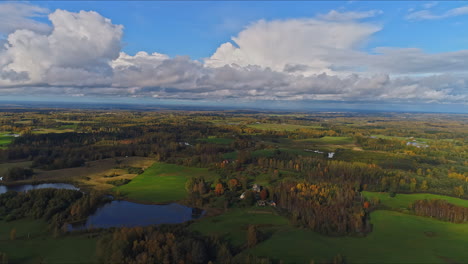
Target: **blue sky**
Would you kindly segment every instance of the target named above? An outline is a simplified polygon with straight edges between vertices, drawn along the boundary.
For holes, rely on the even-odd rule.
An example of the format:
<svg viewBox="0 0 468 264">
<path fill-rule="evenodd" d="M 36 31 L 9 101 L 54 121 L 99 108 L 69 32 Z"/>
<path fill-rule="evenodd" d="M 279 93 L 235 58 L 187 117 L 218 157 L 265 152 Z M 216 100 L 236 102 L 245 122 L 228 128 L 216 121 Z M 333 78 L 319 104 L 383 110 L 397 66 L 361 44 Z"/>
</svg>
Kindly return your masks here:
<svg viewBox="0 0 468 264">
<path fill-rule="evenodd" d="M 185 1 L 5 1 L 0 3 L 0 44 L 5 44 L 0 49 L 0 98 L 50 98 L 54 95 L 73 100 L 124 98 L 176 101 L 181 100 L 199 102 L 241 101 L 247 104 L 254 102 L 295 101 L 360 105 L 376 108 L 380 105 L 401 105 L 407 107 L 418 105 L 417 109 L 451 109 L 466 112 L 468 79 L 468 2 L 400 1 L 260 1 Z"/>
<path fill-rule="evenodd" d="M 81 10 L 95 11 L 108 18 L 112 19 L 113 23 L 124 25 L 125 29 L 123 40 L 125 44 L 124 51 L 130 54 L 134 54 L 139 51 L 156 52 L 167 54 L 171 56 L 182 55 L 187 55 L 194 59 L 198 59 L 211 56 L 219 45 L 227 41 L 249 24 L 262 19 L 269 20 L 313 17 L 318 14 L 324 14 L 331 10 L 352 11 L 383 10 L 382 14 L 369 20 L 384 26 L 384 30 L 375 34 L 364 50 L 377 46 L 406 47 L 417 47 L 431 53 L 442 52 L 466 49 L 468 45 L 468 36 L 465 31 L 468 24 L 468 17 L 457 17 L 441 20 L 408 21 L 405 17 L 412 9 L 417 10 L 424 9 L 424 5 L 433 2 L 413 1 L 349 1 L 345 2 L 333 1 L 263 1 L 259 2 L 239 1 L 130 1 L 59 1 L 47 2 L 35 1 L 34 3 L 52 10 L 61 9 L 77 12 Z M 430 7 L 434 12 L 439 13 L 464 5 L 462 2 L 449 1 Z"/>
</svg>

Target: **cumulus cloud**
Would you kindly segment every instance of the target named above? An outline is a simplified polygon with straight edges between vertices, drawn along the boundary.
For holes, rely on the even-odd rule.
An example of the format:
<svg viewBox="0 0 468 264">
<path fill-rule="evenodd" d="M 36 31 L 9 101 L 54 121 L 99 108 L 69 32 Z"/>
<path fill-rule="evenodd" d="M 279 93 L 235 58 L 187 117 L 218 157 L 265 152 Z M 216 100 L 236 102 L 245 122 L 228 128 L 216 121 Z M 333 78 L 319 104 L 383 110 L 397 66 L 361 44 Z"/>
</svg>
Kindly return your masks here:
<svg viewBox="0 0 468 264">
<path fill-rule="evenodd" d="M 410 12 L 406 17 L 406 19 L 411 20 L 433 20 L 442 19 L 459 16 L 464 15 L 468 15 L 468 6 L 462 6 L 460 7 L 459 7 L 448 10 L 441 14 L 435 14 L 429 10 L 422 10 Z"/>
<path fill-rule="evenodd" d="M 209 67 L 221 67 L 225 65 L 235 64 L 240 66 L 257 65 L 270 68 L 277 71 L 282 71 L 286 65 L 307 65 L 309 74 L 325 72 L 332 73 L 330 56 L 337 57 L 333 60 L 340 60 L 340 55 L 347 56 L 351 53 L 356 53 L 356 49 L 374 33 L 380 30 L 380 27 L 372 24 L 349 21 L 344 22 L 326 21 L 314 19 L 290 19 L 269 21 L 261 20 L 254 23 L 239 33 L 237 37 L 233 37 L 232 42 L 227 42 L 221 45 L 211 57 L 205 60 L 205 64 Z"/>
<path fill-rule="evenodd" d="M 0 89 L 2 94 L 64 94 L 72 96 L 104 96 L 109 95 L 182 99 L 226 99 L 231 98 L 273 100 L 302 100 L 436 102 L 467 102 L 468 51 L 428 54 L 419 49 L 377 48 L 370 53 L 361 50 L 362 45 L 382 27 L 368 22 L 356 21 L 379 13 L 377 11 L 340 13 L 335 11 L 317 18 L 266 21 L 260 20 L 248 26 L 229 42 L 222 44 L 211 57 L 202 62 L 181 56 L 172 58 L 164 54 L 139 52 L 134 55 L 127 54 L 121 51 L 122 26 L 116 25 L 96 12 L 72 12 L 57 10 L 48 16 L 52 26 L 49 31 L 41 32 L 28 28 L 15 30 L 8 35 L 7 43 L 0 51 Z"/>
<path fill-rule="evenodd" d="M 19 29 L 25 29 L 36 32 L 43 33 L 49 32 L 50 28 L 47 24 L 39 22 L 33 18 L 46 16 L 49 12 L 48 9 L 23 3 L 8 2 L 6 3 L 0 3 L 0 34 L 4 34 L 7 35 Z"/>
<path fill-rule="evenodd" d="M 84 12 L 74 13 L 62 10 L 57 10 L 49 15 L 53 30 L 48 34 L 43 34 L 26 29 L 19 29 L 9 35 L 4 49 L 0 51 L 0 71 L 7 72 L 14 72 L 18 74 L 27 73 L 28 78 L 24 78 L 17 84 L 30 84 L 45 83 L 53 85 L 89 85 L 94 82 L 98 84 L 109 83 L 112 72 L 109 62 L 117 58 L 121 48 L 121 39 L 123 27 L 118 25 L 113 25 L 109 19 L 103 17 L 95 12 Z M 0 80 L 0 85 L 13 85 L 17 83 L 11 78 L 4 78 Z"/>
</svg>

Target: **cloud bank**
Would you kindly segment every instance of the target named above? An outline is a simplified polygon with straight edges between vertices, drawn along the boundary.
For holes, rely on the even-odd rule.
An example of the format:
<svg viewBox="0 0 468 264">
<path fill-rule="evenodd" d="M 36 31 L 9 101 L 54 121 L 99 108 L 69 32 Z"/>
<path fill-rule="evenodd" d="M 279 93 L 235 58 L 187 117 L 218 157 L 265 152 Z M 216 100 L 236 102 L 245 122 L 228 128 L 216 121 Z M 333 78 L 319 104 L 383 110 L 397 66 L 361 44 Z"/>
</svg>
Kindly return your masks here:
<svg viewBox="0 0 468 264">
<path fill-rule="evenodd" d="M 379 15 L 382 11 L 354 12 L 339 12 L 333 10 L 326 14 L 311 18 L 266 21 L 260 20 L 249 25 L 230 41 L 220 45 L 213 55 L 201 62 L 185 57 L 170 57 L 164 54 L 140 52 L 132 56 L 123 52 L 121 41 L 124 28 L 92 11 L 75 13 L 62 10 L 57 10 L 47 15 L 52 25 L 42 24 L 28 18 L 48 11 L 30 5 L 30 11 L 16 14 L 16 21 L 26 21 L 18 26 L 3 27 L 7 35 L 5 44 L 0 50 L 0 91 L 2 95 L 15 94 L 39 95 L 54 94 L 77 96 L 96 96 L 149 97 L 173 99 L 196 99 L 294 100 L 371 101 L 394 102 L 414 102 L 467 103 L 468 50 L 435 54 L 428 54 L 419 49 L 383 47 L 377 47 L 371 53 L 362 50 L 376 32 L 381 31 L 383 26 L 361 21 L 367 18 Z"/>
</svg>

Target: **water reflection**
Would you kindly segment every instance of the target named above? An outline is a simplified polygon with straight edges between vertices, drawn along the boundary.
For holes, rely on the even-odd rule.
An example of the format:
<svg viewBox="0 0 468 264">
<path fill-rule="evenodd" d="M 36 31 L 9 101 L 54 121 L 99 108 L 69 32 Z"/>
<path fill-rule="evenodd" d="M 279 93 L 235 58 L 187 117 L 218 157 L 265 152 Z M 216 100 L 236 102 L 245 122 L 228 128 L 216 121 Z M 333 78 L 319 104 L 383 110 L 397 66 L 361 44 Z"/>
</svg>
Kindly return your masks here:
<svg viewBox="0 0 468 264">
<path fill-rule="evenodd" d="M 175 224 L 184 222 L 201 217 L 204 213 L 204 211 L 200 209 L 187 207 L 179 204 L 173 203 L 165 205 L 153 205 L 141 204 L 125 201 L 112 201 L 97 210 L 93 215 L 89 216 L 85 223 L 80 223 L 68 226 L 70 230 L 76 230 L 93 227 L 96 228 L 123 227 L 145 226 L 159 224 Z"/>
</svg>

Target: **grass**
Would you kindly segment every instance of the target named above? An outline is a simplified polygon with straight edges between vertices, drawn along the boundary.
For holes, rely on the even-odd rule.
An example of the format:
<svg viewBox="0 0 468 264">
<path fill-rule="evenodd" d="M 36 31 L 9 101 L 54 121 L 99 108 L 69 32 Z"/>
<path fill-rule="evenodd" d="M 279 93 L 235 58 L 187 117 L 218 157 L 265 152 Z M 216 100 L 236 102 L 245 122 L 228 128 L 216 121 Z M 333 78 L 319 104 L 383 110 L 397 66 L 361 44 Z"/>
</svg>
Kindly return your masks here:
<svg viewBox="0 0 468 264">
<path fill-rule="evenodd" d="M 276 214 L 271 208 L 254 208 L 233 209 L 224 214 L 217 216 L 203 218 L 191 225 L 190 230 L 197 231 L 205 235 L 213 235 L 222 237 L 229 240 L 233 245 L 239 247 L 246 244 L 247 230 L 249 224 L 254 224 L 259 225 L 261 231 L 267 233 L 275 232 L 278 228 L 288 226 L 288 220 L 285 218 Z"/>
<path fill-rule="evenodd" d="M 378 210 L 372 213 L 371 220 L 375 228 L 368 236 L 360 238 L 356 237 L 329 237 L 320 235 L 312 231 L 287 226 L 274 233 L 272 237 L 247 252 L 259 256 L 268 256 L 275 259 L 281 259 L 288 263 L 308 263 L 312 259 L 317 262 L 330 260 L 338 254 L 344 255 L 348 263 L 464 263 L 468 258 L 468 251 L 465 247 L 468 243 L 468 224 L 456 224 L 439 221 L 433 219 L 404 214 L 398 212 Z"/>
<path fill-rule="evenodd" d="M 9 144 L 13 141 L 14 137 L 15 136 L 12 136 L 0 135 L 0 149 L 6 149 Z"/>
<path fill-rule="evenodd" d="M 323 127 L 319 126 L 307 126 L 303 125 L 287 124 L 283 124 L 265 123 L 262 123 L 258 124 L 251 124 L 247 126 L 249 127 L 262 130 L 282 131 L 294 131 L 298 129 L 320 129 Z"/>
<path fill-rule="evenodd" d="M 413 202 L 417 200 L 432 199 L 441 199 L 458 206 L 468 207 L 468 200 L 461 199 L 442 195 L 429 194 L 425 193 L 417 194 L 398 194 L 394 197 L 390 197 L 388 193 L 370 192 L 364 191 L 363 194 L 367 199 L 378 198 L 381 204 L 393 209 L 399 210 L 403 209 L 407 209 Z"/>
<path fill-rule="evenodd" d="M 341 151 L 336 153 L 335 158 L 341 160 L 349 161 L 351 162 L 376 163 L 380 163 L 389 162 L 387 161 L 395 162 L 398 158 L 395 154 L 383 152 L 369 151 L 358 151 L 347 149 Z"/>
<path fill-rule="evenodd" d="M 208 180 L 214 180 L 218 176 L 204 168 L 197 168 L 187 167 L 171 164 L 159 163 L 155 163 L 143 173 L 134 178 L 131 182 L 125 185 L 114 188 L 113 190 L 122 194 L 130 199 L 144 202 L 163 203 L 185 199 L 187 195 L 185 188 L 185 183 L 189 177 L 203 177 Z"/>
<path fill-rule="evenodd" d="M 10 222 L 0 221 L 0 252 L 6 253 L 8 258 L 9 263 L 89 263 L 97 263 L 95 254 L 96 246 L 96 239 L 89 238 L 85 235 L 70 235 L 63 237 L 55 238 L 47 232 L 47 224 L 41 220 L 36 220 L 23 219 Z M 12 242 L 9 238 L 9 233 L 15 227 L 17 231 L 16 239 Z"/>
</svg>

